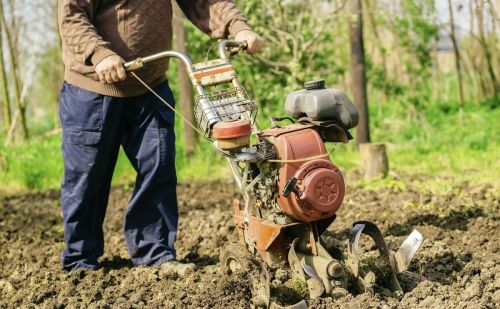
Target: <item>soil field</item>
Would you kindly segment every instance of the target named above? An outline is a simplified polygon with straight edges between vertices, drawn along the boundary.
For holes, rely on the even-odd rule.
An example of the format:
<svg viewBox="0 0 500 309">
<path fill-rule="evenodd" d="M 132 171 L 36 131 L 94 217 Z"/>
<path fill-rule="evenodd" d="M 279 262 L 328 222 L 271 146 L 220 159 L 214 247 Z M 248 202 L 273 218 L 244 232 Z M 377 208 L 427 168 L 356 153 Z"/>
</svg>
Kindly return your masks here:
<svg viewBox="0 0 500 309">
<path fill-rule="evenodd" d="M 97 271 L 65 273 L 61 270 L 59 259 L 63 244 L 58 191 L 0 198 L 0 308 L 250 308 L 251 290 L 244 274 L 223 275 L 218 265 L 220 250 L 226 243 L 236 240 L 230 204 L 238 195 L 232 182 L 180 184 L 178 189 L 181 218 L 177 246 L 179 260 L 196 264 L 199 270 L 182 277 L 157 267 L 131 267 L 122 233 L 123 217 L 131 189 L 127 187 L 113 188 L 105 225 L 106 249 L 101 261 L 103 268 Z M 342 248 L 353 222 L 362 219 L 370 220 L 379 225 L 391 248 L 396 249 L 407 234 L 415 227 L 427 238 L 412 264 L 412 269 L 428 279 L 419 283 L 402 281 L 406 294 L 401 297 L 390 296 L 381 289 L 374 294 L 348 295 L 308 300 L 309 308 L 498 308 L 500 303 L 500 197 L 496 187 L 489 185 L 479 185 L 447 179 L 443 190 L 423 189 L 427 178 L 423 176 L 406 176 L 383 188 L 364 189 L 360 187 L 348 188 L 345 202 L 325 236 L 326 242 L 338 244 Z M 274 287 L 288 279 L 288 275 L 282 271 L 270 271 Z"/>
</svg>

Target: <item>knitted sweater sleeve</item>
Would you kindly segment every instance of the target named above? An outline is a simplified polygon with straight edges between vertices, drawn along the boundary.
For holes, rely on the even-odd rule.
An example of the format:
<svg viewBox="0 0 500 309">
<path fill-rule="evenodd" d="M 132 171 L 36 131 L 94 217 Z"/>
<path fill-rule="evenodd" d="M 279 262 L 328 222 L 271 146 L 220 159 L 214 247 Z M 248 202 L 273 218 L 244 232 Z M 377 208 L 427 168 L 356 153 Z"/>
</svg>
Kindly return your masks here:
<svg viewBox="0 0 500 309">
<path fill-rule="evenodd" d="M 58 18 L 59 30 L 61 37 L 65 44 L 78 61 L 86 65 L 95 65 L 108 56 L 115 54 L 110 48 L 110 44 L 101 37 L 92 23 L 95 1 L 91 0 L 59 0 L 58 5 Z"/>
<path fill-rule="evenodd" d="M 245 18 L 236 6 L 233 0 L 177 0 L 177 2 L 188 19 L 201 30 L 214 38 L 226 38 L 230 35 L 235 36 L 239 31 L 252 29 L 247 23 Z"/>
</svg>

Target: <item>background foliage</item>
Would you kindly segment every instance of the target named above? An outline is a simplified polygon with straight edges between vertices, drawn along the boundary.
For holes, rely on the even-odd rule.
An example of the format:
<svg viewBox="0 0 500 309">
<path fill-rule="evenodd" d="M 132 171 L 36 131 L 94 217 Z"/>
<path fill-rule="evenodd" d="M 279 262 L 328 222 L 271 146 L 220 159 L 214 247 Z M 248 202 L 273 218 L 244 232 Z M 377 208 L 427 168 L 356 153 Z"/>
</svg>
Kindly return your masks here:
<svg viewBox="0 0 500 309">
<path fill-rule="evenodd" d="M 438 11 L 434 0 L 410 1 L 364 0 L 364 27 L 372 136 L 374 141 L 388 143 L 392 176 L 401 172 L 448 175 L 483 181 L 497 181 L 500 130 L 498 125 L 500 100 L 497 76 L 500 72 L 500 51 L 498 5 L 495 1 L 474 0 L 454 1 L 451 9 L 459 16 L 466 16 L 457 25 L 460 34 L 458 38 L 466 97 L 462 103 L 458 94 L 458 82 L 451 43 L 449 18 Z M 288 92 L 301 88 L 304 81 L 323 78 L 329 85 L 350 91 L 348 14 L 344 1 L 267 1 L 249 0 L 239 2 L 240 7 L 256 30 L 266 39 L 267 47 L 258 57 L 236 57 L 234 65 L 241 79 L 260 107 L 259 121 L 266 128 L 269 115 L 282 115 L 281 107 Z M 56 1 L 21 1 L 3 0 L 5 20 L 2 27 L 4 50 L 8 49 L 4 38 L 8 34 L 17 39 L 14 54 L 20 66 L 14 69 L 9 53 L 3 53 L 7 75 L 20 79 L 25 93 L 26 116 L 30 139 L 24 138 L 21 125 L 8 126 L 3 120 L 0 136 L 0 193 L 58 187 L 62 173 L 59 121 L 57 115 L 58 92 L 62 78 L 62 67 L 54 17 Z M 177 166 L 181 180 L 229 177 L 230 173 L 225 161 L 202 140 L 198 140 L 194 157 L 186 157 L 181 123 L 177 121 Z M 188 49 L 194 61 L 204 60 L 207 48 L 214 42 L 186 21 Z M 332 159 L 345 170 L 357 170 L 360 166 L 356 145 L 329 145 L 335 149 Z M 124 156 L 119 157 L 114 182 L 127 182 L 134 179 L 133 172 Z M 45 38 L 31 54 L 22 36 L 28 28 Z M 38 16 L 45 21 L 38 31 L 23 25 L 32 21 L 25 14 L 34 8 L 41 10 Z M 178 87 L 177 64 L 173 62 L 168 77 L 175 91 Z M 491 62 L 486 61 L 486 49 L 491 55 Z M 11 116 L 15 114 L 15 106 L 12 100 Z M 11 74 L 16 69 L 17 77 Z"/>
</svg>

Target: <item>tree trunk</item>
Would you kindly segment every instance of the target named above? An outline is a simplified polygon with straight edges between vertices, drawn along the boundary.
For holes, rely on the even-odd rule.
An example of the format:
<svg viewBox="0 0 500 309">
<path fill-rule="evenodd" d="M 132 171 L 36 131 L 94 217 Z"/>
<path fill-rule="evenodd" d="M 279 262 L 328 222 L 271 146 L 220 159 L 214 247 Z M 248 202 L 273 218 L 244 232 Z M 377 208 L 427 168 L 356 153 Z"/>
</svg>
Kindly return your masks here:
<svg viewBox="0 0 500 309">
<path fill-rule="evenodd" d="M 434 69 L 432 71 L 433 81 L 432 94 L 432 98 L 436 101 L 441 101 L 441 92 L 442 94 L 441 88 L 442 84 L 441 86 L 440 66 L 438 58 L 437 43 L 433 43 L 431 47 L 432 51 L 431 54 L 432 58 L 432 65 Z"/>
<path fill-rule="evenodd" d="M 389 169 L 388 157 L 387 156 L 385 144 L 375 143 L 364 143 L 359 145 L 360 149 L 361 156 L 363 161 L 365 179 L 369 180 L 371 179 L 383 177 L 387 176 Z"/>
<path fill-rule="evenodd" d="M 365 61 L 363 34 L 362 7 L 361 0 L 349 0 L 350 11 L 351 17 L 349 21 L 351 54 L 351 67 L 352 85 L 351 85 L 355 103 L 359 114 L 359 123 L 357 127 L 357 134 L 356 138 L 358 144 L 370 142 L 368 109 L 367 88 L 366 82 Z"/>
<path fill-rule="evenodd" d="M 180 103 L 182 115 L 193 124 L 192 93 L 192 85 L 183 64 L 179 65 L 179 69 L 178 73 L 180 90 Z M 174 3 L 174 18 L 173 22 L 175 41 L 175 48 L 182 53 L 187 54 L 186 41 L 186 30 L 184 24 L 184 16 L 177 3 Z M 195 148 L 196 138 L 195 131 L 191 126 L 184 124 L 183 128 L 185 140 L 185 152 L 187 156 L 191 156 L 194 152 Z"/>
<path fill-rule="evenodd" d="M 387 51 L 386 50 L 382 39 L 378 30 L 377 22 L 375 20 L 374 13 L 377 8 L 374 8 L 370 0 L 366 0 L 366 11 L 369 23 L 369 27 L 372 29 L 374 36 L 375 40 L 375 44 L 378 48 L 380 53 L 382 63 L 382 67 L 384 76 L 383 97 L 384 101 L 388 100 L 387 99 L 388 93 L 388 82 L 387 84 L 388 75 L 386 55 Z"/>
<path fill-rule="evenodd" d="M 469 47 L 468 52 L 473 70 L 473 74 L 472 75 L 476 74 L 477 83 L 479 84 L 479 88 L 475 89 L 476 91 L 476 98 L 481 99 L 485 98 L 488 94 L 488 90 L 486 77 L 484 77 L 484 70 L 481 69 L 482 65 L 481 56 L 478 57 L 477 52 Z M 471 0 L 469 3 L 469 12 L 470 18 L 469 33 L 470 37 L 474 38 L 475 36 L 474 30 L 476 25 L 475 20 L 475 8 L 474 10 L 475 3 Z"/>
<path fill-rule="evenodd" d="M 12 122 L 12 115 L 10 98 L 7 79 L 7 75 L 5 65 L 5 61 L 4 57 L 3 48 L 0 48 L 0 80 L 1 94 L 3 106 L 3 118 L 5 129 L 6 134 L 9 129 Z M 4 46 L 3 45 L 3 23 L 0 23 L 0 47 Z"/>
<path fill-rule="evenodd" d="M 460 107 L 463 108 L 465 99 L 464 98 L 463 82 L 462 71 L 462 66 L 460 54 L 456 36 L 454 16 L 452 1 L 448 0 L 448 4 L 450 19 L 450 36 L 452 43 L 455 56 L 455 66 L 457 71 L 458 85 L 459 91 Z"/>
<path fill-rule="evenodd" d="M 26 111 L 26 104 L 22 101 L 21 94 L 20 78 L 18 70 L 19 70 L 18 65 L 17 52 L 12 41 L 12 34 L 9 30 L 6 22 L 5 13 L 2 1 L 0 1 L 0 23 L 2 24 L 5 31 L 5 37 L 7 45 L 7 50 L 9 54 L 11 61 L 12 69 L 11 67 L 11 72 L 14 91 L 14 97 L 16 104 L 16 106 L 19 111 L 23 139 L 26 140 L 29 138 L 29 134 L 27 126 Z"/>
<path fill-rule="evenodd" d="M 480 99 L 484 98 L 487 92 L 487 88 L 484 80 L 482 70 L 481 70 L 477 60 L 477 53 L 470 46 L 465 52 L 469 59 L 472 69 L 470 73 L 470 76 L 473 81 L 474 86 L 473 87 L 472 97 L 475 98 L 476 103 L 479 103 Z M 475 26 L 475 19 L 474 2 L 469 0 L 469 37 L 474 38 L 475 36 L 474 32 Z"/>
<path fill-rule="evenodd" d="M 500 85 L 497 81 L 495 72 L 493 68 L 491 51 L 490 50 L 486 38 L 484 28 L 484 17 L 483 13 L 484 7 L 484 0 L 476 0 L 476 11 L 478 22 L 478 26 L 480 42 L 482 47 L 486 62 L 488 71 L 492 85 L 493 89 L 493 95 L 498 97 L 500 92 Z"/>
</svg>

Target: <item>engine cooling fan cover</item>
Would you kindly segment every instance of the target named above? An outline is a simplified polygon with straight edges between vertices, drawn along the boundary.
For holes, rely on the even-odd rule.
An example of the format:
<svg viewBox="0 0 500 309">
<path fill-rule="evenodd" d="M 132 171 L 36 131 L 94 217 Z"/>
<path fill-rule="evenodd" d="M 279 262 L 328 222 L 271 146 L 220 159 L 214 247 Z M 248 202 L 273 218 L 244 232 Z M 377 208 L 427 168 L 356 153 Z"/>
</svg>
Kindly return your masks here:
<svg viewBox="0 0 500 309">
<path fill-rule="evenodd" d="M 299 193 L 297 197 L 303 204 L 307 208 L 315 212 L 326 214 L 332 214 L 336 212 L 341 205 L 345 194 L 345 186 L 343 178 L 339 169 L 328 160 L 321 160 L 305 164 L 302 168 L 297 171 L 297 178 L 302 181 L 299 186 Z"/>
</svg>

